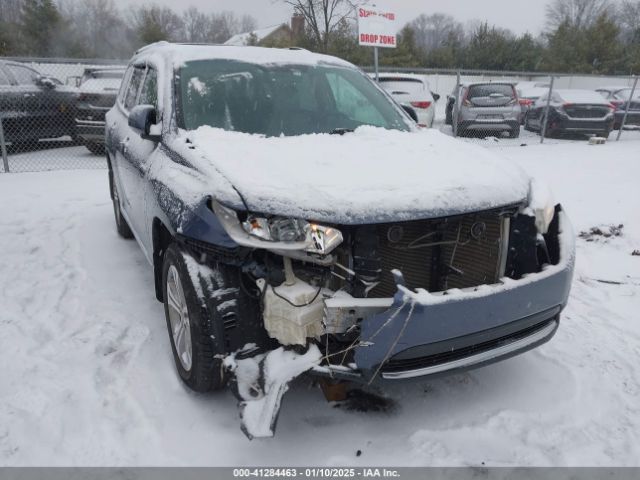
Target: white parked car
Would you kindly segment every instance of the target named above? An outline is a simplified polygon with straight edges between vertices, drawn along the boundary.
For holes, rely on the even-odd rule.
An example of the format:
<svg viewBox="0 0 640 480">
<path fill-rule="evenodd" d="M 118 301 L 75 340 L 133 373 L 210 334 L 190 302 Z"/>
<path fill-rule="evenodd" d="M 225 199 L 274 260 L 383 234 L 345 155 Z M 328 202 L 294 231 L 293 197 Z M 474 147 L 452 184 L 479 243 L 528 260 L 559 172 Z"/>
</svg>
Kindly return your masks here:
<svg viewBox="0 0 640 480">
<path fill-rule="evenodd" d="M 412 74 L 379 74 L 379 83 L 398 103 L 404 106 L 411 106 L 417 114 L 419 126 L 431 128 L 433 124 L 435 115 L 435 102 L 440 98 L 438 94 L 432 93 L 428 82 L 423 76 Z"/>
</svg>

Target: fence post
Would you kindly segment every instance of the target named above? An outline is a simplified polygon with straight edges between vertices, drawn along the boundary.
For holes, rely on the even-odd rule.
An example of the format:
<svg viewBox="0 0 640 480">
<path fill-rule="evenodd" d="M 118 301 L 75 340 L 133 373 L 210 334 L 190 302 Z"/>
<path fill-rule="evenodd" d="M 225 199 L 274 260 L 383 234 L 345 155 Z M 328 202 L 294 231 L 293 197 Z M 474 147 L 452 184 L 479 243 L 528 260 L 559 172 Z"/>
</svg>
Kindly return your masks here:
<svg viewBox="0 0 640 480">
<path fill-rule="evenodd" d="M 4 173 L 10 173 L 8 160 L 6 148 L 4 132 L 2 119 L 2 115 L 0 113 L 0 149 L 2 157 L 4 169 Z"/>
<path fill-rule="evenodd" d="M 540 132 L 541 138 L 540 144 L 544 143 L 544 139 L 546 135 L 548 119 L 552 94 L 553 93 L 554 83 L 555 77 L 551 76 L 551 80 L 550 85 L 545 111 L 543 125 Z"/>
<path fill-rule="evenodd" d="M 616 141 L 619 141 L 623 130 L 627 120 L 630 108 L 631 103 L 633 100 L 637 86 L 638 82 L 638 77 L 636 76 L 629 99 L 627 103 L 624 116 L 621 124 L 619 129 Z"/>
<path fill-rule="evenodd" d="M 454 137 L 458 137 L 458 124 L 459 108 L 458 104 L 460 100 L 460 86 L 461 78 L 460 71 L 458 71 L 456 77 L 456 88 L 454 89 L 455 97 L 453 106 L 452 119 L 452 124 Z"/>
</svg>

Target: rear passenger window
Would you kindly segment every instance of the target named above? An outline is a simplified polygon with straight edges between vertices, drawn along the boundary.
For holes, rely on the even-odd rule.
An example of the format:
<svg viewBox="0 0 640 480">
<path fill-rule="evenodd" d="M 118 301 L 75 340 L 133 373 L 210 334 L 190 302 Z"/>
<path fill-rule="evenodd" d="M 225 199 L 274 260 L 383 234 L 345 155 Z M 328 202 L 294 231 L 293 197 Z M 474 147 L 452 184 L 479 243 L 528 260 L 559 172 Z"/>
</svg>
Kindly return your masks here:
<svg viewBox="0 0 640 480">
<path fill-rule="evenodd" d="M 37 80 L 38 76 L 37 72 L 25 67 L 16 65 L 7 65 L 7 68 L 15 78 L 18 84 L 25 85 L 35 85 Z"/>
<path fill-rule="evenodd" d="M 147 71 L 138 103 L 140 105 L 153 105 L 157 110 L 157 71 L 153 68 L 149 68 Z"/>
<path fill-rule="evenodd" d="M 138 94 L 143 78 L 145 70 L 144 67 L 134 67 L 134 68 L 125 97 L 124 105 L 127 110 L 132 109 L 137 103 L 137 98 Z"/>
<path fill-rule="evenodd" d="M 5 73 L 1 70 L 0 71 L 0 85 L 10 85 L 10 83 L 8 78 Z"/>
</svg>

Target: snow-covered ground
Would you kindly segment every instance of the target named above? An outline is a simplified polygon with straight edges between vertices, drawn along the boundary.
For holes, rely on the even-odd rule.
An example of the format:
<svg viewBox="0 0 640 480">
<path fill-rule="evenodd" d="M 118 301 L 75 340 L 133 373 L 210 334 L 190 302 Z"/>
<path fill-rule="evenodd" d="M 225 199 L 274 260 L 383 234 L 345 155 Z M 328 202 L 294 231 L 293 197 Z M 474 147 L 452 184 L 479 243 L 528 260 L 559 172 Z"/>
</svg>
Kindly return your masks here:
<svg viewBox="0 0 640 480">
<path fill-rule="evenodd" d="M 580 232 L 599 225 L 624 225 L 621 236 L 579 239 L 576 275 L 570 302 L 555 338 L 543 347 L 507 361 L 460 375 L 393 386 L 386 391 L 396 404 L 388 413 L 353 412 L 328 404 L 308 379 L 297 380 L 285 397 L 275 439 L 251 442 L 240 432 L 236 402 L 229 392 L 200 396 L 185 389 L 175 372 L 162 307 L 154 298 L 151 270 L 135 242 L 119 239 L 115 233 L 105 171 L 63 171 L 0 175 L 0 457 L 0 465 L 482 465 L 640 465 L 640 256 L 630 255 L 640 248 L 640 134 L 626 132 L 622 142 L 590 147 L 583 141 L 552 141 L 539 146 L 538 137 L 527 134 L 517 140 L 475 141 L 549 182 Z"/>
</svg>

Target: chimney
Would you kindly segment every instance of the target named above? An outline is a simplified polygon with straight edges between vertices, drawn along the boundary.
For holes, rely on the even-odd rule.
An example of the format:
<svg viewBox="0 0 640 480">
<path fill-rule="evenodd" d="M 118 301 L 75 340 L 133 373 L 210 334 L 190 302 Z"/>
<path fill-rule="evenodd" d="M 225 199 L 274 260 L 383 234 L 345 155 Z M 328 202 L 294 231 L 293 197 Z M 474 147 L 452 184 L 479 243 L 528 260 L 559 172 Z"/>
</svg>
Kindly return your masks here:
<svg viewBox="0 0 640 480">
<path fill-rule="evenodd" d="M 291 26 L 292 36 L 294 40 L 302 37 L 304 33 L 305 27 L 305 20 L 303 15 L 296 13 L 292 16 L 291 22 Z"/>
</svg>

